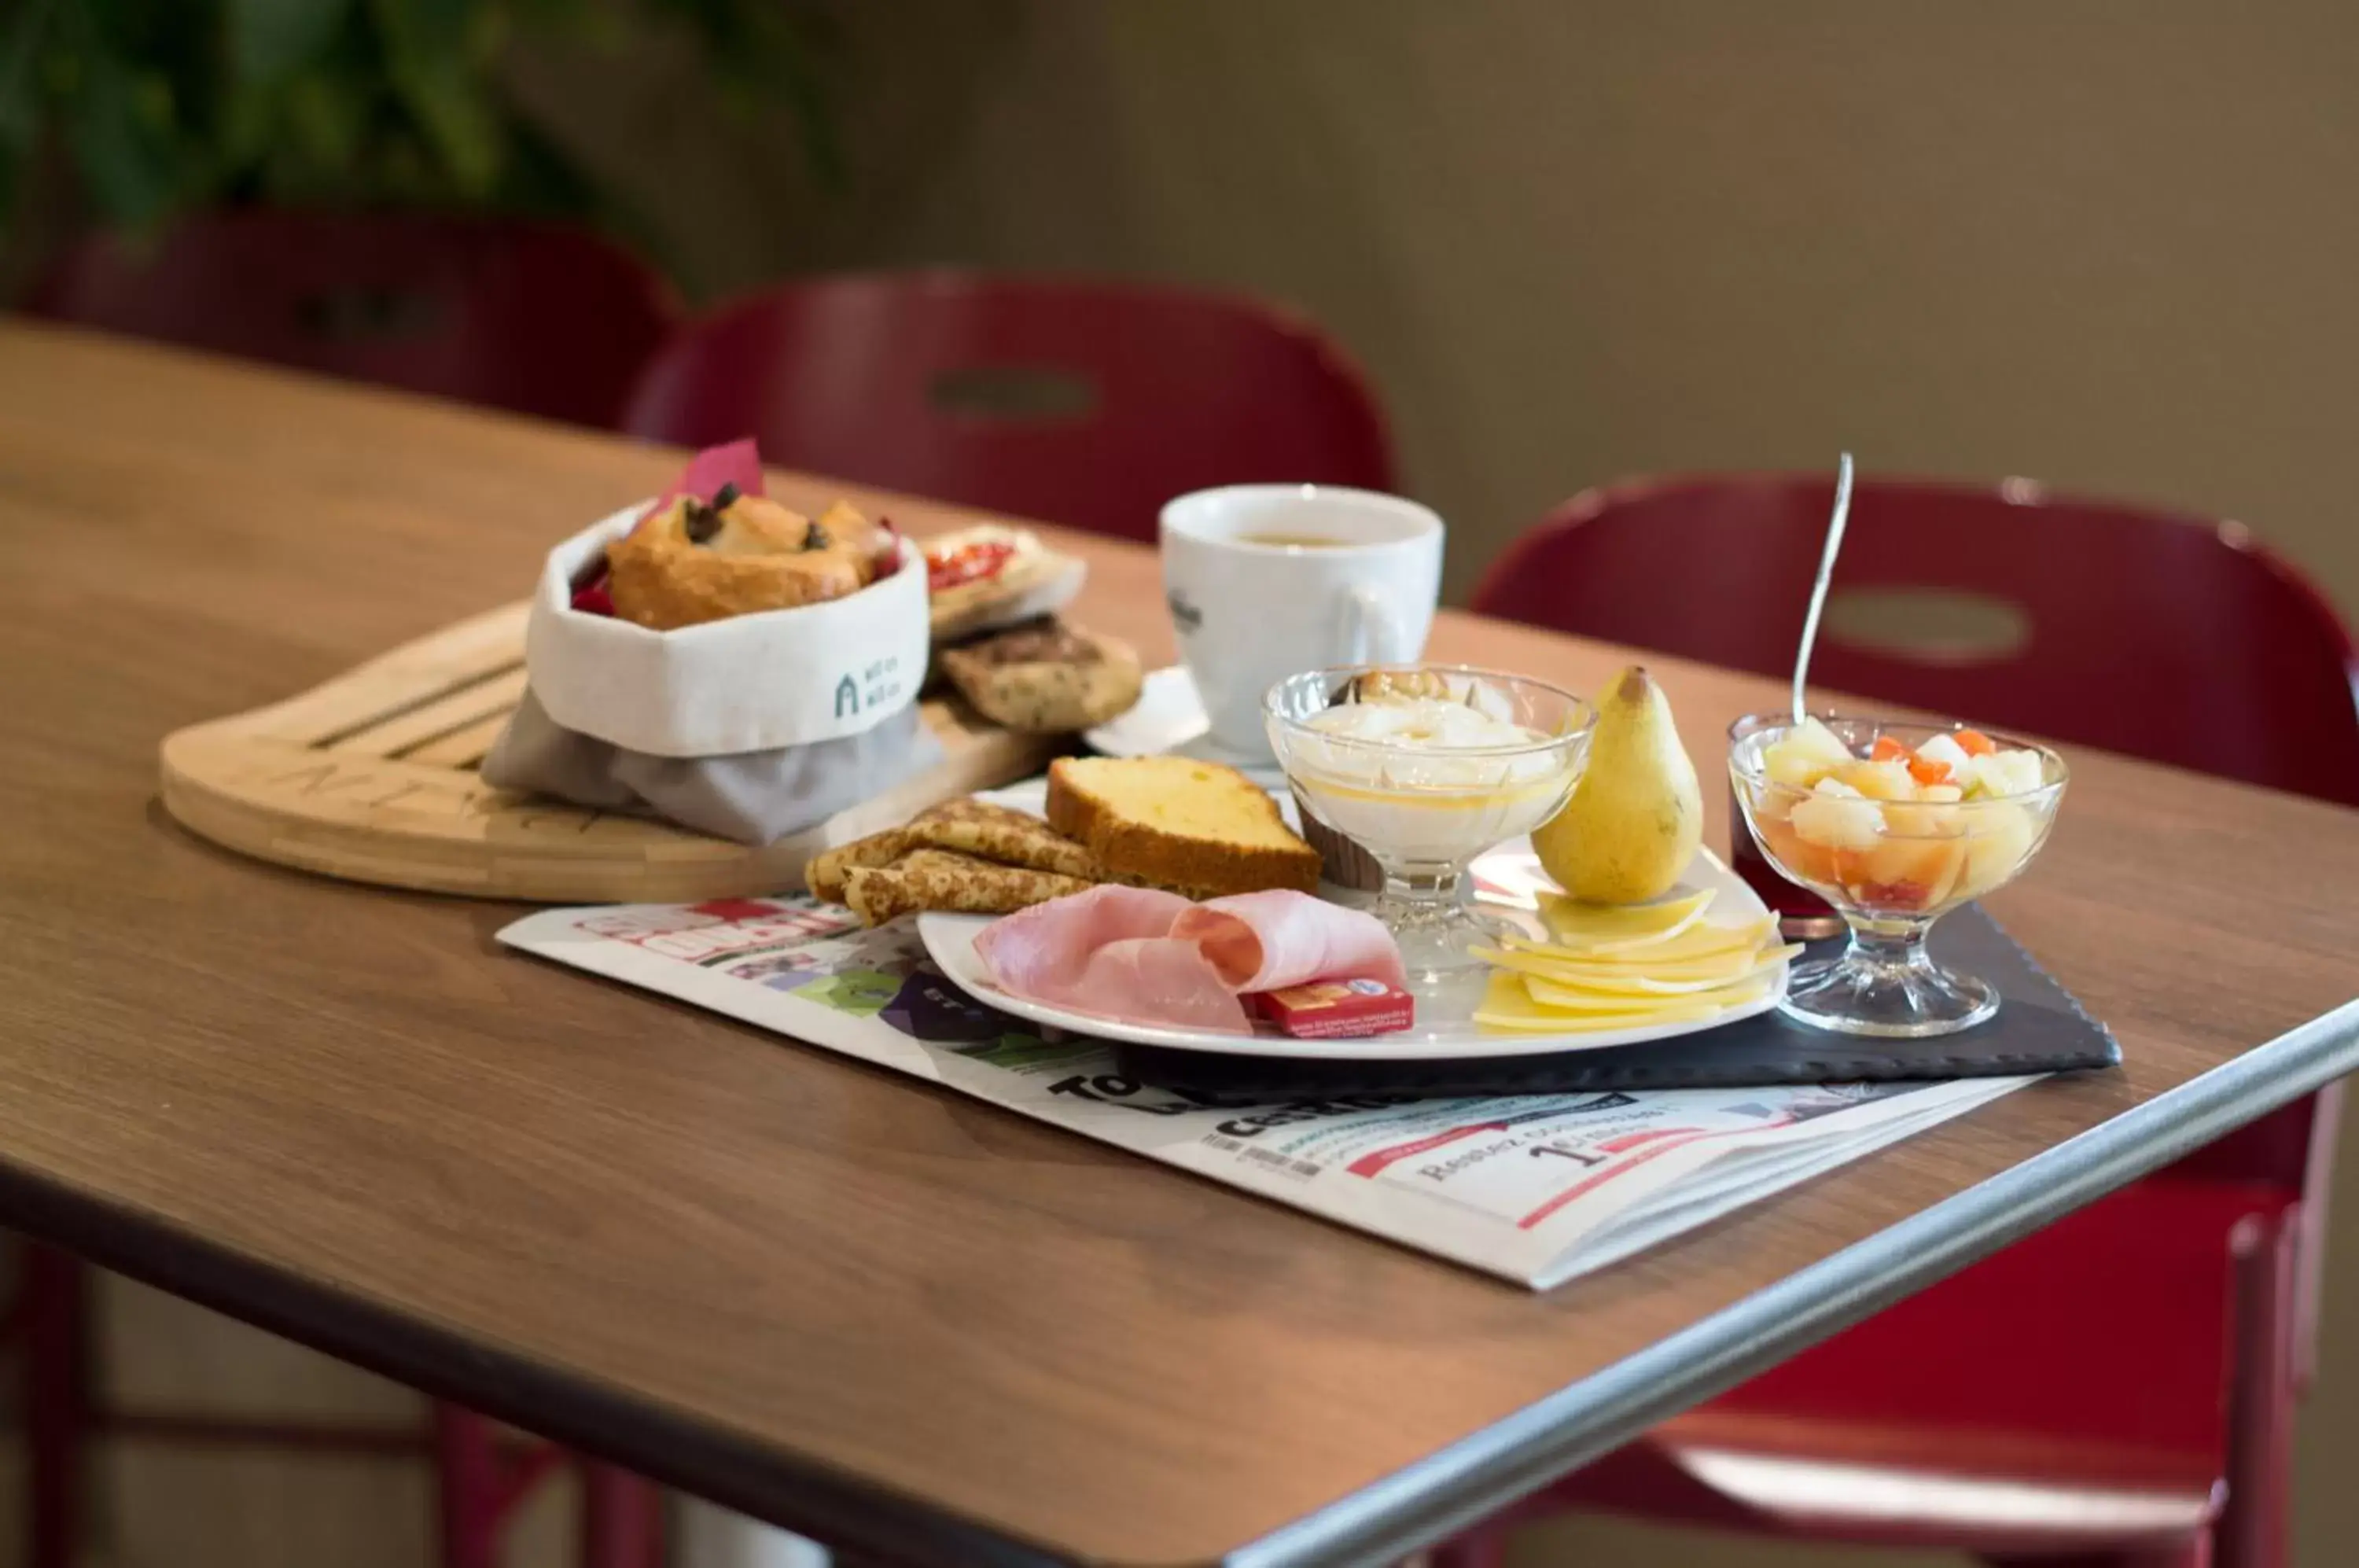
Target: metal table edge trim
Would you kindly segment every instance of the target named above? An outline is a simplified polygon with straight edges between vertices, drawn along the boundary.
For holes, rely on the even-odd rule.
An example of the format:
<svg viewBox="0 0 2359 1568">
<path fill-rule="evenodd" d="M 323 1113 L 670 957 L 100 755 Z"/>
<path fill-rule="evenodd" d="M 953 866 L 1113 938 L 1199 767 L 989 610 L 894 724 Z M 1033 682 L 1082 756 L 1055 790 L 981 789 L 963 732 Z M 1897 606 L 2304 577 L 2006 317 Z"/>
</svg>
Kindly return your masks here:
<svg viewBox="0 0 2359 1568">
<path fill-rule="evenodd" d="M 2118 1187 L 2359 1068 L 2359 1000 L 2354 1000 L 1895 1225 L 1368 1486 L 1229 1554 L 1229 1568 L 1343 1568 L 1386 1563 L 1466 1529 L 1660 1422 Z"/>
</svg>

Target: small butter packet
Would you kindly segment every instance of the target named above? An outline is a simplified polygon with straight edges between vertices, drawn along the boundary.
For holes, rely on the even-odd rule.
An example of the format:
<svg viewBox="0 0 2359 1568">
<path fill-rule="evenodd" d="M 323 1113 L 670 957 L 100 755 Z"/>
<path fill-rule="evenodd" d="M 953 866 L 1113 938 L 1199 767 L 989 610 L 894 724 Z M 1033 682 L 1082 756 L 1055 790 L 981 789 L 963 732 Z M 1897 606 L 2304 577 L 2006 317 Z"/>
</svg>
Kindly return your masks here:
<svg viewBox="0 0 2359 1568">
<path fill-rule="evenodd" d="M 1252 1000 L 1258 1013 L 1288 1035 L 1306 1039 L 1359 1038 L 1409 1029 L 1414 1019 L 1414 999 L 1408 994 L 1375 979 L 1356 978 L 1317 982 L 1253 995 Z"/>
</svg>

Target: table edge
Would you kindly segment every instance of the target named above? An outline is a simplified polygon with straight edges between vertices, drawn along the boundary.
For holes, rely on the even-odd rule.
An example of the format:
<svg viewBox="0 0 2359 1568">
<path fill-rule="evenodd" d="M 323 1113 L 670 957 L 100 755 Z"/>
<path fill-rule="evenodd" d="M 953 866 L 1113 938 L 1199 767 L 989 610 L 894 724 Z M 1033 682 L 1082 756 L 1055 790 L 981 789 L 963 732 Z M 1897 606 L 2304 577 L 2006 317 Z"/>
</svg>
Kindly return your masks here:
<svg viewBox="0 0 2359 1568">
<path fill-rule="evenodd" d="M 2354 1000 L 1852 1246 L 1480 1431 L 1217 1560 L 1232 1568 L 1343 1568 L 1385 1564 L 1470 1526 L 1674 1415 L 2151 1170 L 2359 1067 L 2359 1000 Z M 471 1342 L 454 1332 L 190 1236 L 160 1220 L 80 1193 L 0 1160 L 0 1223 L 75 1251 L 95 1263 L 722 1504 L 839 1545 L 915 1563 L 1043 1568 L 1076 1560 L 910 1497 L 705 1425 L 650 1400 Z"/>
<path fill-rule="evenodd" d="M 1875 1234 L 1376 1483 L 1227 1555 L 1229 1568 L 1339 1568 L 1387 1563 L 1471 1526 L 1661 1422 L 2112 1191 L 2359 1068 L 2359 999 L 2353 1000 Z"/>
<path fill-rule="evenodd" d="M 832 1543 L 897 1563 L 1003 1568 L 1059 1568 L 1071 1558 L 803 1455 L 790 1455 L 619 1388 L 540 1364 L 519 1351 L 486 1346 L 452 1329 L 194 1236 L 159 1218 L 72 1190 L 0 1158 L 0 1226 L 189 1301 L 589 1455 L 618 1464 L 665 1485 Z"/>
</svg>

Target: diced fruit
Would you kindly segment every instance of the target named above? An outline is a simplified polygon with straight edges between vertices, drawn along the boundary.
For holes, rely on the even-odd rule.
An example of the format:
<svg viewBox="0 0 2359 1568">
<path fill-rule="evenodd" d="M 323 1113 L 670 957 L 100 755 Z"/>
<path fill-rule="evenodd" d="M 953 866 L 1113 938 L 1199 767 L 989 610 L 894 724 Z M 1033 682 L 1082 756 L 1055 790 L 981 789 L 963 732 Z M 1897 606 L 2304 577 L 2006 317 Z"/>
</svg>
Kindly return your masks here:
<svg viewBox="0 0 2359 1568">
<path fill-rule="evenodd" d="M 1884 810 L 1887 833 L 1916 838 L 1942 838 L 1962 836 L 1965 832 L 1965 813 L 1951 808 L 1959 794 L 1955 786 L 1934 786 L 1948 792 L 1948 801 L 1924 799 L 1915 802 L 1894 802 Z"/>
<path fill-rule="evenodd" d="M 1788 876 L 1805 883 L 1830 884 L 1835 880 L 1834 852 L 1831 847 L 1803 840 L 1790 821 L 1779 818 L 1756 819 L 1758 831 L 1768 857 Z"/>
<path fill-rule="evenodd" d="M 1949 897 L 1967 860 L 1967 841 L 1962 837 L 1888 838 L 1861 857 L 1860 874 L 1850 890 L 1863 908 L 1921 911 L 1937 906 Z"/>
<path fill-rule="evenodd" d="M 2021 749 L 1977 755 L 1971 759 L 1962 779 L 1970 796 L 2000 797 L 2026 794 L 2038 789 L 2045 781 L 2044 765 L 2038 752 Z"/>
<path fill-rule="evenodd" d="M 1872 760 L 1881 762 L 1906 759 L 1910 754 L 1910 747 L 1893 735 L 1878 735 L 1875 740 L 1869 754 Z"/>
<path fill-rule="evenodd" d="M 1964 791 L 1962 787 L 1953 783 L 1940 783 L 1926 786 L 1920 789 L 1920 800 L 1930 803 L 1953 803 L 1962 800 Z"/>
<path fill-rule="evenodd" d="M 1964 866 L 1955 890 L 1958 897 L 1970 899 L 2006 883 L 2035 846 L 2042 827 L 2042 815 L 2022 806 L 2007 802 L 1991 802 L 1968 809 L 1963 814 L 1969 819 L 1964 851 Z"/>
<path fill-rule="evenodd" d="M 1881 800 L 1909 800 L 1916 798 L 1917 790 L 1907 765 L 1897 760 L 1882 761 L 1854 761 L 1840 773 L 1839 779 L 1866 798 Z"/>
<path fill-rule="evenodd" d="M 1858 849 L 1872 846 L 1883 833 L 1883 819 L 1879 805 L 1833 779 L 1823 780 L 1815 792 L 1794 804 L 1790 814 L 1793 830 L 1803 839 L 1832 847 Z"/>
<path fill-rule="evenodd" d="M 1851 753 L 1841 738 L 1816 717 L 1806 717 L 1802 724 L 1788 730 L 1764 749 L 1763 770 L 1775 782 L 1808 789 L 1831 771 L 1854 760 Z"/>
<path fill-rule="evenodd" d="M 1995 742 L 1983 733 L 1970 728 L 1961 728 L 1953 733 L 1954 743 L 1968 756 L 1990 755 L 1997 749 Z"/>
<path fill-rule="evenodd" d="M 1922 787 L 1944 783 L 1951 777 L 1951 768 L 1948 762 L 1926 757 L 1919 753 L 1908 757 L 1907 766 L 1909 776 Z"/>
<path fill-rule="evenodd" d="M 1807 789 L 1827 772 L 1826 765 L 1819 758 L 1785 741 L 1770 744 L 1762 754 L 1763 772 L 1771 782 Z"/>
<path fill-rule="evenodd" d="M 1937 734 L 1916 747 L 1916 755 L 1926 762 L 1944 764 L 1952 773 L 1962 772 L 1968 759 L 1968 754 L 1951 735 Z"/>
</svg>

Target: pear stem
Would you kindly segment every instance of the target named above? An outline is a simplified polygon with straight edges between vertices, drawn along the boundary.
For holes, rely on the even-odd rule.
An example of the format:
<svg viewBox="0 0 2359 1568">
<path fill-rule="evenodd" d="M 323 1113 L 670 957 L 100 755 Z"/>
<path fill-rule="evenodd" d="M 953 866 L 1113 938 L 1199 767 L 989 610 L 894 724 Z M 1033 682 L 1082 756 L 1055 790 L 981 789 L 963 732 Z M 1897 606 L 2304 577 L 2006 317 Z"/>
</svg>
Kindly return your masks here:
<svg viewBox="0 0 2359 1568">
<path fill-rule="evenodd" d="M 1807 673 L 1831 580 L 1846 526 L 1853 487 L 1854 463 L 1852 456 L 1848 452 L 1840 454 L 1835 496 L 1821 558 L 1807 611 L 1793 676 L 1791 691 L 1793 722 L 1799 724 L 1807 715 L 1805 693 Z"/>
</svg>

